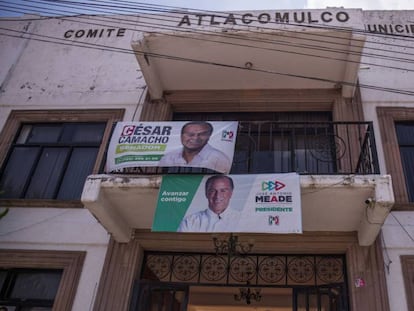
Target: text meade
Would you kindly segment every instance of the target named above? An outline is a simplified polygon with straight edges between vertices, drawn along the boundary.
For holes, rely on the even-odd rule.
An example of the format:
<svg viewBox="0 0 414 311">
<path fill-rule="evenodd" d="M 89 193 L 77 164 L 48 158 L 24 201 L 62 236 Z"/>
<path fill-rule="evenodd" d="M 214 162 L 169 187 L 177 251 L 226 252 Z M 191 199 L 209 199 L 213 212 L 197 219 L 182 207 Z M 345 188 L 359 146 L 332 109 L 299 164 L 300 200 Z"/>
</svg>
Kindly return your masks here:
<svg viewBox="0 0 414 311">
<path fill-rule="evenodd" d="M 255 200 L 257 204 L 259 202 L 264 203 L 283 202 L 287 202 L 291 203 L 292 201 L 292 196 L 288 195 L 275 195 L 271 196 L 256 196 Z"/>
</svg>

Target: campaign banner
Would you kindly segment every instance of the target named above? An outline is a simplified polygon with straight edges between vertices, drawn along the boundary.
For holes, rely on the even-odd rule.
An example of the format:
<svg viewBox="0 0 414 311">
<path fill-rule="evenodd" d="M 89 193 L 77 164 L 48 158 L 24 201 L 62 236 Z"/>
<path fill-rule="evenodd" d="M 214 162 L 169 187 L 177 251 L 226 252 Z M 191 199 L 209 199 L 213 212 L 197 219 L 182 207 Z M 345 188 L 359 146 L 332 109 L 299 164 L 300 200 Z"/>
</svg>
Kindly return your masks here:
<svg viewBox="0 0 414 311">
<path fill-rule="evenodd" d="M 106 171 L 110 172 L 129 167 L 146 167 L 150 166 L 175 167 L 193 167 L 210 169 L 222 173 L 229 173 L 232 164 L 237 133 L 238 121 L 172 121 L 170 122 L 118 122 L 113 132 L 109 146 L 107 156 Z"/>
<path fill-rule="evenodd" d="M 293 173 L 285 174 L 233 175 L 169 175 L 163 176 L 153 223 L 152 231 L 197 232 L 244 232 L 267 233 L 302 233 L 302 221 L 300 187 L 300 179 L 298 174 Z"/>
</svg>

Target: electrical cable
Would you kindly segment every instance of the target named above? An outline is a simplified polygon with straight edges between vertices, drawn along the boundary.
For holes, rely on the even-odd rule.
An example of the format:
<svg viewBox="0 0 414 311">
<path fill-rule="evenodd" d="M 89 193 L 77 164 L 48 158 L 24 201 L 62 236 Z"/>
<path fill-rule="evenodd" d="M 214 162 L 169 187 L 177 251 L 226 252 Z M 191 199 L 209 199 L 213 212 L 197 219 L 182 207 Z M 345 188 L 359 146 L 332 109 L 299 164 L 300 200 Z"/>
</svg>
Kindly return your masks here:
<svg viewBox="0 0 414 311">
<path fill-rule="evenodd" d="M 0 233 L 0 236 L 5 236 L 32 228 L 36 226 L 57 218 L 72 211 L 70 208 L 69 210 L 67 210 L 52 216 L 44 218 L 44 219 L 28 224 L 16 229 Z"/>
<path fill-rule="evenodd" d="M 231 12 L 214 11 L 210 11 L 168 6 L 126 1 L 119 0 L 115 3 L 133 3 L 135 10 L 133 11 L 128 11 L 128 13 L 136 13 L 142 11 L 148 11 L 153 12 L 155 11 L 180 14 L 187 13 L 193 13 L 198 12 L 203 13 L 210 12 L 216 14 L 228 14 Z M 389 34 L 368 32 L 364 30 L 346 27 L 319 25 L 309 25 L 300 23 L 278 22 L 272 22 L 272 24 L 285 25 L 296 27 L 341 31 L 346 33 L 357 32 L 365 34 L 369 33 L 372 36 L 378 36 L 383 37 L 385 36 L 394 38 L 401 38 L 405 40 L 414 40 L 413 36 L 397 34 Z M 65 0 L 40 0 L 40 1 L 51 3 L 59 3 L 62 7 L 63 3 L 82 4 L 90 6 L 103 6 L 96 3 L 110 3 L 108 7 L 112 8 L 112 10 L 106 13 L 112 13 L 115 6 L 113 1 L 99 0 L 91 2 L 77 2 Z M 326 34 L 320 34 L 313 32 L 303 32 L 302 35 L 315 37 L 313 36 L 321 37 L 324 39 L 327 37 L 337 39 L 337 36 L 330 36 Z M 265 27 L 263 26 L 248 26 L 246 27 L 262 30 L 274 30 L 274 28 Z M 282 29 L 286 32 L 293 32 L 295 35 L 300 34 L 296 31 L 292 31 L 288 29 Z M 242 15 L 231 13 L 237 18 L 242 19 Z M 380 43 L 376 41 L 369 41 L 372 43 L 380 45 L 384 45 L 384 43 Z M 24 0 L 28 2 L 34 2 L 39 3 L 39 0 Z M 223 27 L 212 25 L 208 25 L 211 27 L 221 29 Z M 159 16 L 166 17 L 166 14 L 161 15 L 154 14 Z M 143 5 L 145 7 L 137 6 L 137 4 Z M 164 7 L 172 8 L 168 10 L 162 8 L 166 8 Z M 260 32 L 256 32 L 252 31 L 252 33 L 262 33 Z M 313 38 L 312 41 L 316 41 Z M 391 46 L 395 46 L 393 43 Z M 150 9 L 155 8 L 157 9 Z"/>
<path fill-rule="evenodd" d="M 379 90 L 385 90 L 394 92 L 396 91 L 403 94 L 412 95 L 412 92 L 401 90 L 390 89 L 373 86 L 365 85 L 361 85 L 361 87 L 371 88 Z M 305 78 L 310 79 L 308 78 L 319 80 L 320 82 L 320 79 L 316 77 L 310 77 L 294 75 L 290 76 Z M 278 74 L 285 75 L 289 75 L 289 74 L 277 72 L 272 72 L 264 70 L 260 70 L 258 71 L 264 72 Z M 336 81 L 328 80 L 324 79 L 323 81 L 327 82 L 331 82 L 340 83 L 342 82 L 341 81 Z M 156 57 L 169 57 L 166 55 L 156 55 L 154 54 L 151 56 Z M 234 67 L 240 69 L 246 69 L 238 66 L 231 66 L 229 67 Z M 226 64 L 213 64 L 215 65 L 219 65 L 226 66 Z M 181 60 L 185 60 L 182 57 Z M 6 35 L 8 34 L 4 34 L 2 35 Z M 54 39 L 58 39 L 60 38 L 56 38 Z M 343 84 L 345 83 L 343 82 L 341 83 Z M 193 61 L 195 60 L 190 60 Z"/>
<path fill-rule="evenodd" d="M 145 93 L 146 95 L 147 88 L 146 84 L 142 89 L 141 93 L 136 106 L 134 112 L 132 116 L 131 121 L 134 121 L 136 116 L 136 114 L 140 105 L 142 104 L 142 97 L 143 97 Z"/>
<path fill-rule="evenodd" d="M 232 13 L 236 16 L 242 16 L 230 11 L 218 11 L 201 9 L 178 7 L 165 5 L 149 4 L 144 2 L 140 2 L 120 0 L 117 1 L 97 0 L 90 2 L 86 2 L 63 0 L 40 0 L 40 1 L 58 4 L 64 3 L 81 4 L 86 4 L 90 6 L 104 6 L 97 3 L 109 3 L 108 7 L 113 8 L 117 7 L 120 8 L 132 8 L 137 10 L 133 12 L 140 11 L 158 12 L 171 13 L 171 12 L 178 13 L 199 13 L 226 14 Z M 340 30 L 348 32 L 353 31 L 358 31 L 366 33 L 366 30 L 357 29 L 353 29 L 348 27 L 312 25 L 308 25 L 299 23 L 279 22 L 281 23 L 275 22 L 275 24 L 286 25 L 300 27 L 305 27 L 323 29 L 331 29 Z M 412 36 L 397 34 L 391 34 L 391 36 L 396 36 L 411 39 L 413 39 Z M 372 34 L 379 36 L 389 36 L 390 34 L 368 32 Z M 114 5 L 114 3 L 118 4 L 121 3 L 128 4 L 133 6 L 122 6 Z M 261 26 L 260 29 L 272 29 Z M 276 11 L 274 10 L 265 10 L 268 11 Z M 26 1 L 33 1 L 31 0 L 23 0 Z M 318 35 L 316 34 L 309 34 L 312 35 Z M 255 26 L 254 28 L 259 28 Z"/>
<path fill-rule="evenodd" d="M 395 220 L 396 220 L 399 225 L 407 235 L 410 239 L 410 240 L 414 242 L 414 240 L 413 236 L 411 236 L 407 229 L 406 229 L 394 214 L 395 213 L 390 213 Z"/>
<path fill-rule="evenodd" d="M 303 55 L 308 56 L 326 59 L 336 60 L 344 62 L 348 62 L 366 65 L 386 68 L 393 69 L 408 71 L 414 71 L 414 69 L 404 68 L 400 67 L 383 65 L 374 63 L 362 62 L 355 61 L 342 59 L 338 58 L 324 56 L 320 55 L 316 55 L 304 53 L 288 51 L 277 49 L 266 48 L 242 44 L 238 44 L 221 41 L 210 40 L 203 38 L 198 38 L 190 37 L 190 39 L 215 42 L 227 44 L 241 46 L 249 47 L 257 49 L 264 49 L 271 50 L 293 54 Z M 397 61 L 414 62 L 414 60 L 408 59 L 398 58 L 382 55 L 377 55 L 377 57 L 385 59 L 389 59 Z M 84 20 L 80 22 L 87 24 L 91 24 L 101 26 L 108 26 L 106 25 L 85 22 Z M 168 35 L 178 37 L 182 37 L 189 38 L 181 35 L 171 34 L 166 34 Z M 319 49 L 320 50 L 332 52 L 337 52 L 330 49 Z M 336 51 L 339 53 L 345 53 L 344 51 Z M 65 20 L 71 20 L 66 18 L 59 18 Z M 136 29 L 128 28 L 131 30 L 136 31 Z M 228 37 L 234 39 L 234 36 Z M 345 52 L 351 54 L 353 54 L 348 51 Z M 366 55 L 367 56 L 371 56 L 374 54 Z M 164 35 L 166 33 L 159 33 Z M 292 46 L 297 46 L 296 44 Z"/>
<path fill-rule="evenodd" d="M 59 38 L 35 34 L 36 33 L 29 33 L 0 27 L 0 30 L 4 30 L 19 33 L 24 36 L 28 35 L 48 38 L 49 40 L 30 37 L 25 37 L 4 33 L 0 33 L 1 35 L 23 39 L 30 39 L 38 41 L 65 45 L 70 46 L 93 48 L 115 52 L 122 52 L 127 54 L 142 55 L 149 57 L 159 58 L 207 65 L 211 65 L 228 68 L 253 71 L 274 75 L 278 75 L 324 82 L 332 83 L 336 85 L 357 86 L 357 84 L 344 81 L 337 81 L 323 78 L 294 74 L 280 72 L 255 68 L 247 68 L 240 66 L 201 60 L 187 58 L 155 53 L 147 53 L 114 47 L 110 47 L 103 45 L 77 42 L 76 44 L 71 41 Z M 414 96 L 414 91 L 404 90 L 374 86 L 375 85 L 358 84 L 360 88 L 363 88 L 400 94 Z M 71 43 L 59 42 L 60 41 L 67 41 Z M 59 40 L 57 41 L 50 41 L 50 39 Z"/>
<path fill-rule="evenodd" d="M 338 39 L 337 36 L 329 36 L 329 34 L 324 33 L 323 36 L 321 34 L 313 33 L 306 32 L 300 33 L 286 29 L 283 29 L 285 33 L 289 32 L 295 33 L 296 38 L 299 33 L 302 36 L 316 36 L 324 38 L 324 39 L 328 37 L 331 38 Z M 307 39 L 302 37 L 301 40 L 310 41 L 313 43 L 316 42 L 321 42 L 328 43 L 331 45 L 339 45 L 339 43 L 335 42 L 319 40 L 311 39 Z M 302 44 L 299 46 L 310 49 L 315 48 L 321 49 L 320 47 L 315 45 L 308 45 Z M 370 53 L 370 54 L 365 53 L 365 54 L 373 57 L 376 56 L 382 58 L 386 57 L 383 55 Z M 352 44 L 349 44 L 348 40 L 344 38 L 345 42 L 345 46 L 347 50 L 349 46 L 352 47 Z M 163 19 L 157 19 L 164 22 L 167 21 L 171 21 L 171 19 L 167 20 L 165 19 L 166 15 L 162 15 Z M 382 46 L 387 43 L 381 43 L 374 41 L 371 42 Z M 326 29 L 333 29 L 338 30 L 338 27 L 332 27 L 323 27 Z M 59 1 L 59 3 L 75 3 L 70 1 Z M 399 54 L 401 51 L 393 51 L 392 54 Z M 38 1 L 32 0 L 24 0 L 26 1 L 39 3 Z M 279 40 L 279 42 L 284 42 L 285 45 L 289 42 Z M 373 49 L 366 46 L 364 50 Z M 364 41 L 353 38 L 353 41 Z M 382 49 L 374 49 L 389 52 L 391 52 L 386 50 Z M 402 52 L 402 54 L 406 54 L 410 55 L 410 53 Z M 349 33 L 350 31 L 349 29 L 344 30 Z M 260 27 L 261 30 L 265 29 L 264 27 Z M 339 50 L 340 53 L 343 53 L 343 50 Z M 111 11 L 106 11 L 106 13 L 111 13 Z M 352 54 L 352 50 L 347 52 Z M 181 30 L 181 28 L 174 27 L 177 29 Z M 217 35 L 217 32 L 212 32 L 216 35 Z M 150 16 L 154 19 L 153 14 Z M 42 0 L 46 1 L 50 2 L 50 0 Z M 273 28 L 265 28 L 269 30 Z M 395 47 L 395 43 L 391 45 Z M 329 50 L 334 51 L 333 48 Z M 406 60 L 410 62 L 413 60 Z M 256 33 L 262 33 L 260 32 L 253 32 Z M 91 3 L 86 5 L 92 5 Z M 391 58 L 390 56 L 385 58 Z M 294 24 L 296 26 L 300 26 L 295 24 Z M 407 48 L 406 46 L 403 47 Z M 356 30 L 351 30 L 352 31 Z"/>
<path fill-rule="evenodd" d="M 32 0 L 23 0 L 27 2 L 42 3 L 46 2 L 50 3 L 59 3 L 59 5 L 67 7 L 68 5 L 62 3 L 82 4 L 90 6 L 97 5 L 96 3 L 75 2 L 71 1 L 59 1 L 59 2 L 48 0 L 42 0 L 43 2 Z M 322 35 L 313 33 L 304 32 L 300 35 L 316 35 L 321 37 Z M 383 57 L 390 58 L 383 55 L 373 54 L 366 54 L 370 56 L 375 56 L 383 58 Z M 335 45 L 339 43 L 334 42 L 324 41 L 319 40 L 319 42 L 323 42 Z M 315 48 L 318 47 L 314 45 L 312 46 L 307 46 L 302 44 L 301 47 L 310 48 Z M 333 29 L 338 30 L 338 27 L 334 27 L 330 26 L 331 27 L 322 27 L 325 29 Z M 59 13 L 65 13 L 74 14 L 70 11 L 59 11 Z M 162 15 L 164 19 L 158 19 L 164 22 L 172 20 L 165 20 L 166 15 Z M 110 11 L 105 11 L 103 12 L 108 14 L 113 13 L 113 9 Z M 346 42 L 346 49 L 349 46 L 353 46 L 348 44 L 348 39 Z M 324 38 L 329 37 L 327 34 L 323 34 L 323 37 Z M 136 11 L 131 11 L 127 13 L 136 13 Z M 391 52 L 386 50 L 380 49 L 375 49 L 389 52 Z M 301 40 L 310 40 L 310 39 L 301 38 Z M 290 30 L 284 29 L 284 32 L 288 32 Z M 393 51 L 393 54 L 400 52 L 398 51 Z M 336 39 L 338 38 L 335 36 L 329 36 Z M 349 33 L 351 31 L 348 29 L 345 30 Z M 384 45 L 383 43 L 373 42 L 379 44 Z M 405 60 L 409 62 L 413 62 L 410 60 L 405 59 Z M 122 19 L 118 19 L 118 21 L 123 21 Z M 293 25 L 298 26 L 300 25 L 294 24 L 290 24 Z M 217 35 L 217 32 L 212 32 L 216 35 Z M 414 55 L 404 52 L 402 52 L 410 55 Z M 110 7 L 114 7 L 113 3 Z M 298 32 L 294 32 L 297 36 Z M 102 2 L 107 3 L 109 2 L 99 1 Z M 137 11 L 141 10 L 139 7 Z M 318 40 L 311 40 L 313 42 Z M 340 51 L 342 54 L 343 52 L 341 49 Z M 391 45 L 395 47 L 395 44 Z M 180 28 L 175 27 L 179 30 Z M 266 29 L 271 29 L 270 27 Z M 353 39 L 355 41 L 359 41 L 354 39 Z M 153 18 L 153 15 L 150 16 Z M 368 48 L 366 47 L 364 50 Z M 400 59 L 403 61 L 404 59 Z M 73 7 L 74 6 L 68 6 Z M 260 28 L 263 29 L 263 27 Z"/>
<path fill-rule="evenodd" d="M 390 272 L 390 265 L 392 264 L 392 260 L 391 260 L 389 255 L 387 246 L 386 246 L 384 234 L 382 228 L 380 231 L 380 234 L 383 246 L 383 250 L 384 250 L 386 255 L 387 263 L 385 263 L 387 270 L 388 275 Z"/>
</svg>

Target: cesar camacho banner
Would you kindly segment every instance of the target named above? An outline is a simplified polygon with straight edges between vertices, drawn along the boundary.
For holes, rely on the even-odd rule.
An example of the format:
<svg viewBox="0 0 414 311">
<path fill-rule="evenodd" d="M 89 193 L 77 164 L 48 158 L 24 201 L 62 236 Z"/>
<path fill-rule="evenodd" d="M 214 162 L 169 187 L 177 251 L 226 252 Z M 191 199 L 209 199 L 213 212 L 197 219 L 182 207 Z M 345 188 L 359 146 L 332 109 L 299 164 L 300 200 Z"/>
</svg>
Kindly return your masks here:
<svg viewBox="0 0 414 311">
<path fill-rule="evenodd" d="M 106 170 L 109 172 L 130 167 L 162 166 L 167 167 L 185 166 L 211 169 L 221 173 L 226 173 L 230 171 L 233 159 L 238 123 L 234 121 L 224 122 L 219 121 L 211 122 L 118 122 L 113 133 L 108 150 Z M 199 150 L 197 154 L 189 161 L 183 157 L 183 150 Z M 180 133 L 185 125 L 184 135 Z"/>
<path fill-rule="evenodd" d="M 153 224 L 152 231 L 206 232 L 231 232 L 302 233 L 300 185 L 299 175 L 295 173 L 285 174 L 235 175 L 167 175 L 163 177 Z M 214 213 L 212 209 L 220 210 L 219 214 Z M 213 176 L 210 182 L 206 181 Z M 232 191 L 231 182 L 234 186 Z"/>
</svg>

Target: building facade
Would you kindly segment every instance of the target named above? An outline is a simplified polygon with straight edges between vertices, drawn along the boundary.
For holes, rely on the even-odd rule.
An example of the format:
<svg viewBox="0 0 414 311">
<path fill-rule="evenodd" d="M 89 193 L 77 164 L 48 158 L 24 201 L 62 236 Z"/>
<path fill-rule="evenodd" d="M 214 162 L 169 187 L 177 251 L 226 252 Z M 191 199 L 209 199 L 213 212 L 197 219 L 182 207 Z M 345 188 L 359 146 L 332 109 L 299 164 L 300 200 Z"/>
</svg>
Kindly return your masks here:
<svg viewBox="0 0 414 311">
<path fill-rule="evenodd" d="M 321 10 L 224 12 L 168 11 L 126 15 L 84 15 L 53 18 L 29 15 L 1 20 L 0 51 L 0 192 L 0 306 L 7 306 L 7 310 L 236 310 L 350 310 L 401 311 L 414 309 L 414 288 L 411 282 L 414 272 L 414 167 L 414 89 L 412 85 L 414 66 L 414 11 L 363 11 L 359 9 L 330 8 Z M 158 167 L 108 171 L 105 166 L 108 145 L 116 121 L 181 121 L 186 120 L 239 121 L 239 128 L 231 174 L 262 174 L 295 172 L 299 173 L 303 234 L 236 233 L 232 234 L 151 232 L 162 177 L 171 174 L 210 174 L 205 171 L 172 170 Z M 221 241 L 253 246 L 244 254 L 228 248 L 218 252 L 214 244 Z"/>
</svg>

